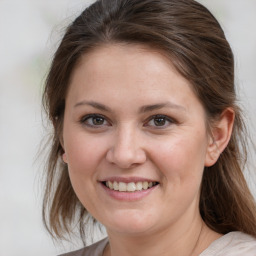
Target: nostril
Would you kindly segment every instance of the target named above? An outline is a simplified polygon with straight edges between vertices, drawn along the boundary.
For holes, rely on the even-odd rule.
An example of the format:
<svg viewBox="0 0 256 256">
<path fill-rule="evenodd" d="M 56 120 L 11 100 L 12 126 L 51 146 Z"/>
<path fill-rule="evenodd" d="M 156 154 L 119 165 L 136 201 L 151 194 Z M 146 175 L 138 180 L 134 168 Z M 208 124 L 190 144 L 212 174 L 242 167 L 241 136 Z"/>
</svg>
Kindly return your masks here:
<svg viewBox="0 0 256 256">
<path fill-rule="evenodd" d="M 116 165 L 123 169 L 126 169 L 133 168 L 140 165 L 144 163 L 146 158 L 140 159 L 137 154 L 137 157 L 136 155 L 132 156 L 126 155 L 119 155 L 111 153 L 107 155 L 107 161 L 111 164 Z"/>
<path fill-rule="evenodd" d="M 118 142 L 114 143 L 112 147 L 107 151 L 106 156 L 106 160 L 110 163 L 116 165 L 121 168 L 123 169 L 127 169 L 142 164 L 146 161 L 146 155 L 145 151 L 141 148 L 139 142 L 134 140 L 129 140 L 127 143 L 127 138 L 123 139 L 119 139 Z"/>
</svg>

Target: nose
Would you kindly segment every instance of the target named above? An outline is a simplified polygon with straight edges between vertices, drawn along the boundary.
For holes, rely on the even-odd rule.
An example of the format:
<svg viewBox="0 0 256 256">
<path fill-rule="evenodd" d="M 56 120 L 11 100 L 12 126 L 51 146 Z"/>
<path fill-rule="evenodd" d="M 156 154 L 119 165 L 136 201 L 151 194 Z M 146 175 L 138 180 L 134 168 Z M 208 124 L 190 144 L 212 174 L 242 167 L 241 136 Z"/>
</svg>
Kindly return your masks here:
<svg viewBox="0 0 256 256">
<path fill-rule="evenodd" d="M 139 137 L 137 133 L 134 129 L 124 128 L 122 130 L 120 129 L 115 136 L 106 156 L 107 161 L 118 166 L 119 168 L 126 169 L 131 168 L 140 164 L 143 164 L 146 160 L 146 153 L 142 146 L 141 139 L 139 141 Z"/>
</svg>

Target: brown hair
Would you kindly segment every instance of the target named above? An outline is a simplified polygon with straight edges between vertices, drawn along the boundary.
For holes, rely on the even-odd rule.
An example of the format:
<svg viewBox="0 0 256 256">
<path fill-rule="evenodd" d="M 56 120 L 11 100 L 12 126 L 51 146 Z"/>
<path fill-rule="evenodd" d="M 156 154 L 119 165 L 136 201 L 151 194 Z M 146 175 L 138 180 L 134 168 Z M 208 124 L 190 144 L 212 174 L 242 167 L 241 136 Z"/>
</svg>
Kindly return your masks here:
<svg viewBox="0 0 256 256">
<path fill-rule="evenodd" d="M 54 56 L 46 82 L 44 97 L 44 106 L 53 125 L 54 131 L 48 163 L 43 209 L 43 220 L 49 232 L 59 238 L 63 238 L 66 233 L 71 233 L 72 225 L 76 218 L 80 227 L 80 235 L 84 239 L 85 223 L 88 219 L 88 213 L 79 201 L 72 188 L 66 165 L 62 163 L 60 159 L 63 152 L 61 144 L 63 118 L 65 107 L 65 99 L 71 75 L 82 55 L 101 45 L 115 43 L 143 44 L 162 51 L 167 55 L 181 75 L 189 81 L 206 111 L 208 123 L 212 120 L 216 120 L 223 111 L 229 107 L 233 109 L 235 113 L 234 129 L 229 143 L 214 166 L 205 168 L 201 186 L 200 211 L 202 218 L 209 227 L 217 232 L 225 234 L 231 231 L 241 231 L 256 236 L 256 208 L 254 200 L 248 188 L 242 172 L 246 159 L 246 133 L 240 110 L 236 103 L 236 96 L 234 84 L 234 61 L 232 51 L 218 22 L 205 7 L 193 0 L 98 0 L 84 11 L 68 28 Z"/>
</svg>

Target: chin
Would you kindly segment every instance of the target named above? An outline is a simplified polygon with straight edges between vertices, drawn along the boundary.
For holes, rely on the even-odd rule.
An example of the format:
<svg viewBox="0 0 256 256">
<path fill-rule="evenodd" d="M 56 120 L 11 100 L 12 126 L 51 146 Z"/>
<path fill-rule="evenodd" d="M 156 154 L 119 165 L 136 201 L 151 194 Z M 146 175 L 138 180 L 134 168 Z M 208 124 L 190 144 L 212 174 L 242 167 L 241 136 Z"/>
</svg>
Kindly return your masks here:
<svg viewBox="0 0 256 256">
<path fill-rule="evenodd" d="M 151 216 L 146 216 L 139 211 L 137 210 L 130 210 L 125 212 L 121 212 L 117 214 L 112 214 L 112 217 L 110 221 L 106 221 L 106 227 L 108 231 L 112 230 L 119 233 L 128 234 L 138 235 L 147 232 L 152 228 L 152 223 L 153 225 L 154 221 Z"/>
</svg>

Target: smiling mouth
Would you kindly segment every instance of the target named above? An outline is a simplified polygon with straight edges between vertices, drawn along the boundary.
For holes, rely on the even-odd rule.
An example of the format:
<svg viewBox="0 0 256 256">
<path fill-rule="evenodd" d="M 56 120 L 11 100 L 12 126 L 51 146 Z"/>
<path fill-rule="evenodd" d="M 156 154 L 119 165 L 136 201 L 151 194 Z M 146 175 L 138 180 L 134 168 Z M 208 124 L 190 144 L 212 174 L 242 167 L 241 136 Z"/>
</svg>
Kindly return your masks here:
<svg viewBox="0 0 256 256">
<path fill-rule="evenodd" d="M 149 189 L 159 184 L 158 182 L 150 182 L 146 181 L 134 182 L 124 183 L 126 182 L 109 181 L 105 181 L 101 183 L 111 190 L 113 190 L 121 192 L 133 192 L 145 190 Z"/>
</svg>

